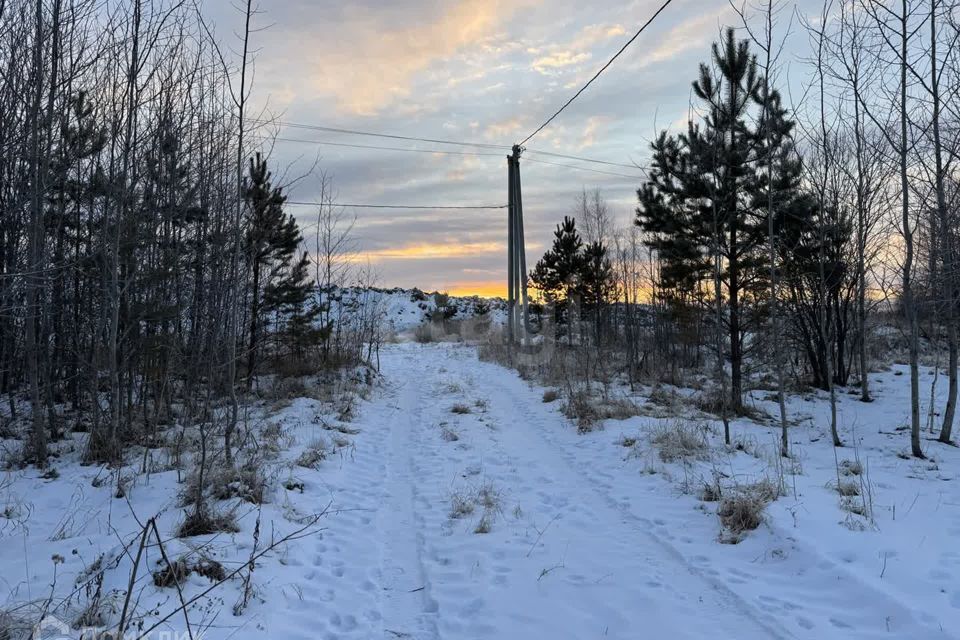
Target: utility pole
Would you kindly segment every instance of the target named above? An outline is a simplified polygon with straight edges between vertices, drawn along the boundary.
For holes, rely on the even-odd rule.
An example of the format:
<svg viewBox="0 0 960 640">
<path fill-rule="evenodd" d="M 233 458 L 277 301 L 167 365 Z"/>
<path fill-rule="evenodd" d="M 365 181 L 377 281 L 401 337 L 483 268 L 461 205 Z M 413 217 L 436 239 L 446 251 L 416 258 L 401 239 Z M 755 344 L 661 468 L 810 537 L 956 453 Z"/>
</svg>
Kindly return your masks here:
<svg viewBox="0 0 960 640">
<path fill-rule="evenodd" d="M 514 343 L 516 333 L 515 318 L 515 306 L 516 302 L 514 285 L 516 268 L 515 261 L 515 247 L 516 241 L 514 233 L 515 227 L 515 215 L 516 211 L 514 182 L 515 174 L 514 169 L 515 155 L 513 154 L 507 157 L 508 163 L 508 299 L 507 312 L 508 318 L 507 331 L 508 344 L 512 347 Z"/>
<path fill-rule="evenodd" d="M 519 340 L 526 345 L 530 334 L 525 245 L 523 218 L 522 195 L 519 160 L 523 150 L 519 145 L 515 145 L 508 159 L 508 340 L 512 346 Z"/>
</svg>

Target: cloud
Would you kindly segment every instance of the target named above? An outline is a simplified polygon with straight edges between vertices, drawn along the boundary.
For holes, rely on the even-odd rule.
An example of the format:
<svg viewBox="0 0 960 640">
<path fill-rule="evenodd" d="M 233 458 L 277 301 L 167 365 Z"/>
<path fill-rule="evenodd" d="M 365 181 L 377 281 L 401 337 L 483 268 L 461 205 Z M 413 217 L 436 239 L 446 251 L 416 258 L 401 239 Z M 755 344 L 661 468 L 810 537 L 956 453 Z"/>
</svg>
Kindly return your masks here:
<svg viewBox="0 0 960 640">
<path fill-rule="evenodd" d="M 603 43 L 612 38 L 624 35 L 626 31 L 620 24 L 613 25 L 591 25 L 583 28 L 568 42 L 562 45 L 553 45 L 542 47 L 532 47 L 527 49 L 528 53 L 537 56 L 531 63 L 532 69 L 544 75 L 549 75 L 567 67 L 575 67 L 593 58 L 593 49 Z"/>
<path fill-rule="evenodd" d="M 639 68 L 671 60 L 679 55 L 695 49 L 702 49 L 715 39 L 719 33 L 719 24 L 730 23 L 729 19 L 733 13 L 731 8 L 725 5 L 719 10 L 688 19 L 673 28 L 662 36 L 659 40 L 659 44 L 639 58 Z"/>
<path fill-rule="evenodd" d="M 384 23 L 385 17 L 370 11 L 352 10 L 328 47 L 323 45 L 313 58 L 312 83 L 316 89 L 335 98 L 340 109 L 352 114 L 369 116 L 375 115 L 398 99 L 408 96 L 415 76 L 438 61 L 445 61 L 467 49 L 483 51 L 486 55 L 497 56 L 510 48 L 497 42 L 499 29 L 514 13 L 538 0 L 457 0 L 446 5 L 440 14 L 431 16 L 411 26 L 394 26 Z M 472 73 L 464 79 L 477 77 Z M 348 47 L 341 46 L 345 42 L 351 43 Z"/>
<path fill-rule="evenodd" d="M 509 138 L 511 134 L 515 133 L 523 128 L 523 122 L 519 117 L 516 117 L 492 123 L 487 125 L 484 131 L 484 138 L 491 140 L 504 140 Z"/>
<path fill-rule="evenodd" d="M 533 61 L 532 65 L 533 69 L 543 74 L 549 73 L 553 70 L 569 66 L 573 66 L 590 59 L 592 57 L 590 53 L 584 52 L 576 53 L 569 51 L 558 51 L 558 52 L 537 58 Z"/>
<path fill-rule="evenodd" d="M 484 297 L 500 297 L 505 298 L 507 294 L 507 288 L 504 278 L 496 280 L 468 281 L 460 281 L 452 283 L 440 288 L 444 290 L 449 294 L 455 296 L 463 296 L 478 295 Z"/>
<path fill-rule="evenodd" d="M 594 145 L 596 141 L 596 137 L 601 131 L 604 126 L 610 119 L 604 116 L 592 116 L 587 119 L 587 124 L 583 131 L 578 149 L 582 150 Z"/>
</svg>

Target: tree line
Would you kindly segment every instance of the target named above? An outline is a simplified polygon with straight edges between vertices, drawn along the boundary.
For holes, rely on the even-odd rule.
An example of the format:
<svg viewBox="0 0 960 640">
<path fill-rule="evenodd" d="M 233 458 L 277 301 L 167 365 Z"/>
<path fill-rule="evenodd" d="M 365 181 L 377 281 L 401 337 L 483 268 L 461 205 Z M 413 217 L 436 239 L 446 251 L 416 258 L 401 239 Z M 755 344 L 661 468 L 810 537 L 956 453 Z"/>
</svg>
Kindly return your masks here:
<svg viewBox="0 0 960 640">
<path fill-rule="evenodd" d="M 175 419 L 214 427 L 222 437 L 227 463 L 242 410 L 262 373 L 307 372 L 312 366 L 360 358 L 362 348 L 348 341 L 329 300 L 315 295 L 318 282 L 330 289 L 339 282 L 349 224 L 326 197 L 320 206 L 311 257 L 304 250 L 309 241 L 286 205 L 284 188 L 259 152 L 261 133 L 250 128 L 252 4 L 240 5 L 246 25 L 237 55 L 227 55 L 195 3 L 182 0 L 140 0 L 105 4 L 96 0 L 0 0 L 0 388 L 11 420 L 30 423 L 22 460 L 43 465 L 50 444 L 68 431 L 88 431 L 86 459 L 115 463 L 128 443 L 148 444 Z"/>
<path fill-rule="evenodd" d="M 797 19 L 787 2 L 759 0 L 733 6 L 741 20 L 740 31 L 726 27 L 692 82 L 691 117 L 681 131 L 662 130 L 650 144 L 651 165 L 637 193 L 638 204 L 632 228 L 616 229 L 599 192 L 578 198 L 577 215 L 558 226 L 553 246 L 530 274 L 530 283 L 549 301 L 578 296 L 585 310 L 600 306 L 607 311 L 582 316 L 597 324 L 596 342 L 627 356 L 624 363 L 632 379 L 641 373 L 678 376 L 678 369 L 710 371 L 717 394 L 715 407 L 729 428 L 729 417 L 745 411 L 744 400 L 750 378 L 768 376 L 779 400 L 783 455 L 789 455 L 784 391 L 793 384 L 811 384 L 831 394 L 833 444 L 841 445 L 836 412 L 836 389 L 856 383 L 861 401 L 873 400 L 869 382 L 880 314 L 889 311 L 906 348 L 911 390 L 911 450 L 922 458 L 919 371 L 922 343 L 945 349 L 948 392 L 942 415 L 931 405 L 926 424 L 942 442 L 951 442 L 958 390 L 958 283 L 955 263 L 960 216 L 960 100 L 959 5 L 953 0 L 826 0 L 818 17 Z M 785 99 L 782 43 L 793 31 L 808 39 L 810 55 L 804 60 L 806 94 Z M 639 310 L 641 301 L 651 302 L 652 318 Z M 582 243 L 576 227 L 580 221 L 590 239 Z"/>
</svg>

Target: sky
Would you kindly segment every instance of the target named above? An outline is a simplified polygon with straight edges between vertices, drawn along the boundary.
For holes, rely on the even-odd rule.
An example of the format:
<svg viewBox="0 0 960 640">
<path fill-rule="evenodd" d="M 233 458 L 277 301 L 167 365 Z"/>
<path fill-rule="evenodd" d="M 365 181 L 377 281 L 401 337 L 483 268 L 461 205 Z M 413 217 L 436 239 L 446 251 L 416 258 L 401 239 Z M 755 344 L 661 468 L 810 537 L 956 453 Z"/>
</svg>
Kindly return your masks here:
<svg viewBox="0 0 960 640">
<path fill-rule="evenodd" d="M 528 136 L 594 74 L 662 4 L 662 0 L 384 0 L 285 0 L 263 3 L 255 21 L 253 110 L 278 121 L 408 136 L 510 146 Z M 647 162 L 649 142 L 660 129 L 685 126 L 698 65 L 724 26 L 741 24 L 726 0 L 675 0 L 648 30 L 577 100 L 529 144 L 521 162 L 528 267 L 549 247 L 555 225 L 573 211 L 576 197 L 584 189 L 600 188 L 620 226 L 630 225 L 643 171 L 542 156 L 536 150 L 642 166 Z M 318 198 L 322 171 L 332 179 L 338 203 L 464 206 L 506 204 L 507 150 L 419 143 L 272 126 L 262 131 L 285 139 L 273 143 L 270 157 L 276 174 L 287 181 L 290 200 L 312 202 Z M 353 231 L 358 262 L 371 264 L 380 286 L 417 287 L 460 294 L 502 295 L 506 287 L 506 210 L 398 210 L 348 209 L 347 216 L 357 216 Z M 795 21 L 782 58 L 783 82 L 801 91 L 800 64 L 807 38 Z M 210 11 L 220 37 L 237 50 L 241 15 L 234 5 L 218 0 Z M 490 154 L 478 156 L 399 152 L 320 145 L 327 142 Z M 782 0 L 779 29 L 786 32 L 795 6 Z M 314 207 L 291 207 L 306 228 L 316 216 Z"/>
</svg>

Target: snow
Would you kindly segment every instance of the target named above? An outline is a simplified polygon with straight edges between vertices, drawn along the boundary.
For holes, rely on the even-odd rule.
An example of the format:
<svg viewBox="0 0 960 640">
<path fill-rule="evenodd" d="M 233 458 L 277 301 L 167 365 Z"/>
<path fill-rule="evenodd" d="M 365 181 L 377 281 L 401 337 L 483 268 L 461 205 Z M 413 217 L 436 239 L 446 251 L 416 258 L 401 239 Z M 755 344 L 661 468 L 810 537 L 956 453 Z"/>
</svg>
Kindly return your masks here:
<svg viewBox="0 0 960 640">
<path fill-rule="evenodd" d="M 398 288 L 390 289 L 349 287 L 336 289 L 330 298 L 333 302 L 333 314 L 336 315 L 338 309 L 348 310 L 359 305 L 361 300 L 380 309 L 386 328 L 400 335 L 408 334 L 418 326 L 429 321 L 428 314 L 436 309 L 434 293 L 426 293 L 419 290 Z M 476 296 L 449 296 L 449 305 L 457 310 L 452 319 L 457 320 L 475 317 L 478 305 L 487 306 L 493 324 L 503 324 L 506 318 L 505 301 L 499 298 L 483 298 Z"/>
<path fill-rule="evenodd" d="M 494 364 L 479 361 L 472 346 L 387 344 L 381 357 L 383 378 L 350 424 L 337 420 L 328 403 L 302 397 L 274 412 L 266 405 L 257 419 L 279 427 L 281 450 L 269 468 L 278 487 L 261 508 L 233 500 L 241 532 L 180 541 L 165 539 L 168 555 L 190 554 L 202 546 L 229 570 L 244 566 L 251 554 L 256 518 L 262 519 L 259 548 L 300 528 L 310 515 L 325 512 L 316 530 L 261 557 L 253 574 L 254 597 L 240 617 L 230 611 L 243 592 L 240 576 L 196 603 L 190 621 L 207 638 L 404 638 L 427 639 L 520 638 L 955 638 L 960 626 L 960 500 L 955 486 L 960 450 L 924 440 L 930 460 L 902 459 L 908 444 L 909 391 L 903 366 L 872 378 L 876 402 L 868 404 L 840 395 L 841 434 L 850 445 L 837 451 L 838 460 L 859 458 L 872 495 L 875 522 L 841 509 L 824 394 L 790 397 L 791 443 L 797 459 L 783 474 L 787 492 L 767 508 L 762 526 L 735 544 L 723 544 L 715 503 L 701 503 L 696 490 L 717 474 L 728 487 L 775 476 L 777 427 L 739 419 L 732 429 L 746 451 L 723 449 L 720 427 L 706 415 L 689 415 L 714 445 L 705 459 L 663 462 L 650 442 L 651 430 L 676 418 L 632 417 L 581 436 L 560 411 L 563 400 L 543 403 L 543 389 Z M 117 567 L 107 573 L 103 591 L 125 590 L 132 562 L 123 547 L 139 535 L 139 522 L 156 514 L 159 529 L 168 537 L 180 519 L 178 475 L 156 451 L 151 475 L 136 474 L 142 459 L 118 472 L 129 480 L 125 499 L 115 498 L 118 470 L 81 466 L 67 444 L 55 465 L 61 477 L 45 481 L 35 469 L 8 473 L 0 484 L 5 517 L 0 520 L 0 593 L 9 605 L 47 600 L 56 573 L 54 603 L 66 598 L 100 552 Z M 142 570 L 136 607 L 148 626 L 176 606 L 176 590 L 156 588 Z M 315 468 L 297 467 L 292 461 L 319 439 L 333 452 Z M 193 573 L 183 589 L 188 598 L 209 587 L 209 580 Z M 776 405 L 757 392 L 756 408 L 776 416 Z M 90 594 L 80 593 L 67 606 L 75 615 Z M 183 632 L 183 618 L 174 616 L 162 629 Z M 157 567 L 158 550 L 150 547 L 146 566 Z M 933 372 L 924 369 L 922 382 L 928 391 Z M 623 436 L 637 439 L 634 447 L 623 447 Z"/>
</svg>

